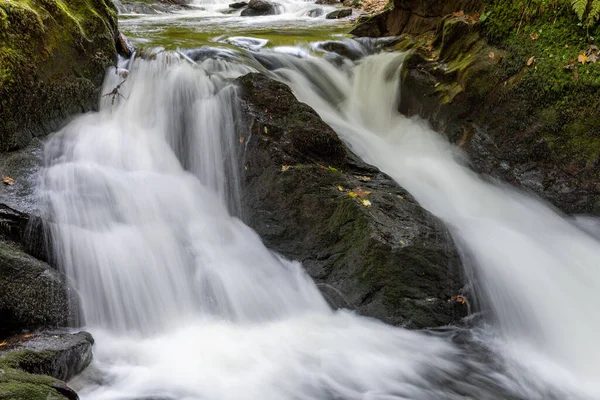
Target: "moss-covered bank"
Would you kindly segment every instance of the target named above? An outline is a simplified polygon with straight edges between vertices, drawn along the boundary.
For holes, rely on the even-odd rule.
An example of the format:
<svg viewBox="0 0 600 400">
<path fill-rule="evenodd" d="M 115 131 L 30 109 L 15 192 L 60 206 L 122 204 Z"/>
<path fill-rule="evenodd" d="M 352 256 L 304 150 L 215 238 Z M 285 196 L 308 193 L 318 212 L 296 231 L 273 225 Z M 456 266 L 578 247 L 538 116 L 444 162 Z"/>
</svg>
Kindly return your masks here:
<svg viewBox="0 0 600 400">
<path fill-rule="evenodd" d="M 53 131 L 69 115 L 93 108 L 97 102 L 98 90 L 107 67 L 114 63 L 116 55 L 115 40 L 117 33 L 117 12 L 111 0 L 0 0 L 0 152 L 23 147 L 32 137 Z"/>
<path fill-rule="evenodd" d="M 594 42 L 600 33 L 600 25 L 582 25 L 566 1 L 490 0 L 470 2 L 456 0 L 451 2 L 431 1 L 424 3 L 443 3 L 445 13 L 416 30 L 406 24 L 392 32 L 403 36 L 398 50 L 415 50 L 407 59 L 403 70 L 401 111 L 408 114 L 418 114 L 430 120 L 435 127 L 468 152 L 476 169 L 537 193 L 566 212 L 600 213 L 600 81 L 600 62 L 593 62 L 598 54 Z M 389 34 L 394 19 L 389 12 L 375 23 L 367 21 L 354 31 L 363 34 Z M 410 8 L 412 1 L 396 0 L 397 5 Z"/>
</svg>

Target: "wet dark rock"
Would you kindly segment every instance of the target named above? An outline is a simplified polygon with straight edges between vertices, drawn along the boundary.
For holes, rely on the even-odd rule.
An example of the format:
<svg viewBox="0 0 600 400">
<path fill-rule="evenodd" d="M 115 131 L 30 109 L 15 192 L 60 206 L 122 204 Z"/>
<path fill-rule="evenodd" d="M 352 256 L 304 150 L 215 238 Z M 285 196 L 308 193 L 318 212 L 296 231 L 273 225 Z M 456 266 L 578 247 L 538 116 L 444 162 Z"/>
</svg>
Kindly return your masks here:
<svg viewBox="0 0 600 400">
<path fill-rule="evenodd" d="M 0 239 L 0 319 L 3 323 L 0 327 L 0 337 L 26 330 L 72 326 L 78 322 L 77 311 L 78 300 L 74 291 L 70 289 L 63 276 L 47 264 L 27 254 L 24 248 L 17 243 Z"/>
<path fill-rule="evenodd" d="M 342 9 L 336 10 L 327 14 L 325 19 L 339 19 L 347 17 L 352 15 L 352 9 L 350 8 L 344 8 Z"/>
<path fill-rule="evenodd" d="M 248 4 L 248 8 L 245 9 L 241 12 L 240 16 L 260 16 L 277 14 L 277 8 L 274 4 L 269 2 L 265 0 L 250 0 Z"/>
<path fill-rule="evenodd" d="M 130 43 L 126 36 L 121 33 L 119 33 L 117 38 L 116 45 L 117 52 L 121 55 L 125 57 L 131 57 L 133 54 L 135 50 L 134 46 Z"/>
<path fill-rule="evenodd" d="M 309 17 L 316 18 L 321 16 L 324 12 L 321 8 L 317 8 L 315 9 L 309 10 L 307 14 Z"/>
<path fill-rule="evenodd" d="M 249 4 L 246 2 L 237 2 L 229 4 L 229 7 L 233 9 L 239 9 L 247 6 Z"/>
<path fill-rule="evenodd" d="M 318 0 L 314 3 L 316 4 L 323 5 L 334 5 L 340 3 L 340 1 L 338 0 Z"/>
<path fill-rule="evenodd" d="M 238 79 L 245 120 L 241 135 L 246 139 L 240 145 L 244 152 L 243 175 L 243 220 L 259 233 L 267 246 L 289 258 L 300 260 L 330 303 L 335 307 L 349 308 L 392 324 L 415 328 L 445 325 L 460 318 L 466 314 L 466 306 L 451 300 L 464 286 L 460 274 L 460 264 L 452 243 L 441 224 L 414 201 L 407 192 L 379 170 L 362 162 L 346 148 L 334 132 L 310 107 L 297 101 L 289 88 L 260 74 L 249 74 Z M 371 205 L 351 196 L 351 189 L 354 193 L 367 192 L 362 199 L 370 201 Z"/>
<path fill-rule="evenodd" d="M 16 335 L 5 340 L 6 344 L 0 349 L 0 365 L 22 370 L 29 373 L 50 376 L 65 381 L 69 380 L 88 366 L 92 359 L 92 346 L 94 342 L 92 335 L 86 332 L 72 333 L 65 331 L 46 331 L 40 333 Z"/>
</svg>

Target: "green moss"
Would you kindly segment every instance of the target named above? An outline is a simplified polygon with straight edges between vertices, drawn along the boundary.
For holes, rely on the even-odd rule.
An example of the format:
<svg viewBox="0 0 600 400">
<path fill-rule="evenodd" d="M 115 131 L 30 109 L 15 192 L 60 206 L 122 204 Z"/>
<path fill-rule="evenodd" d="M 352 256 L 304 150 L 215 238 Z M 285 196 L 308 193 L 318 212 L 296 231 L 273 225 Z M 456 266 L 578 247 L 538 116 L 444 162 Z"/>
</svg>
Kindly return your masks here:
<svg viewBox="0 0 600 400">
<path fill-rule="evenodd" d="M 113 4 L 104 0 L 0 0 L 0 98 L 2 102 L 0 116 L 5 128 L 0 136 L 0 151 L 20 147 L 26 144 L 32 134 L 42 133 L 54 128 L 48 124 L 61 119 L 75 111 L 80 111 L 96 100 L 97 93 L 95 87 L 101 83 L 105 70 L 113 61 L 115 54 L 114 36 L 117 28 L 116 11 Z"/>
<path fill-rule="evenodd" d="M 502 47 L 510 56 L 503 61 L 508 74 L 519 68 L 524 70 L 520 80 L 506 95 L 529 104 L 527 115 L 514 128 L 524 130 L 533 124 L 541 124 L 542 134 L 553 150 L 566 158 L 592 160 L 600 155 L 600 116 L 597 111 L 600 107 L 600 63 L 590 63 L 582 64 L 577 62 L 578 55 L 584 53 L 600 33 L 600 26 L 586 27 L 581 25 L 569 6 L 560 0 L 527 2 L 523 1 L 511 2 L 500 0 L 488 0 L 485 8 L 491 13 L 482 26 L 482 35 L 490 41 Z M 535 56 L 535 63 L 524 69 L 526 61 Z"/>
</svg>

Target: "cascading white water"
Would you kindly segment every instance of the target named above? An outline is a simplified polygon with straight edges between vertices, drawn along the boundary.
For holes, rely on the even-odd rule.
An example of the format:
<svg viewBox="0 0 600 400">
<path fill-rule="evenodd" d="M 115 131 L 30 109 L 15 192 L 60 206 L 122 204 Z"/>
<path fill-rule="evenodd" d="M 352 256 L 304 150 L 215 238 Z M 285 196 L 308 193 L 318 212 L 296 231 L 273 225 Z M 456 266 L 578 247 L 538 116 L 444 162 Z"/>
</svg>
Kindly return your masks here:
<svg viewBox="0 0 600 400">
<path fill-rule="evenodd" d="M 101 111 L 80 117 L 50 139 L 45 152 L 47 165 L 39 191 L 50 212 L 57 257 L 81 294 L 86 321 L 97 339 L 94 365 L 73 383 L 84 399 L 296 400 L 333 399 L 594 399 L 600 392 L 592 377 L 598 376 L 591 359 L 587 364 L 571 341 L 592 353 L 598 349 L 580 326 L 593 330 L 597 321 L 589 307 L 599 303 L 590 289 L 597 284 L 596 274 L 584 264 L 597 256 L 598 242 L 535 200 L 482 181 L 455 161 L 455 150 L 422 123 L 404 118 L 396 112 L 398 70 L 403 56 L 383 54 L 367 58 L 357 67 L 347 60 L 331 62 L 310 56 L 304 58 L 277 50 L 254 53 L 254 61 L 215 50 L 213 56 L 196 57 L 194 52 L 164 53 L 131 61 L 127 79 L 111 70 L 102 93 L 110 93 L 119 83 L 119 95 L 103 97 Z M 383 169 L 413 193 L 426 208 L 443 218 L 477 265 L 484 293 L 490 300 L 506 335 L 502 340 L 478 329 L 470 333 L 474 346 L 455 344 L 451 339 L 454 334 L 411 332 L 345 312 L 332 312 L 298 263 L 287 261 L 267 250 L 255 233 L 234 217 L 238 201 L 235 150 L 236 89 L 228 79 L 258 68 L 261 62 L 275 68 L 278 77 L 289 82 L 301 99 L 314 107 L 362 157 Z M 537 342 L 525 360 L 486 353 L 510 351 L 532 338 Z M 541 292 L 560 284 L 558 291 L 575 297 L 563 303 Z M 572 253 L 563 255 L 556 245 L 561 239 Z M 564 265 L 572 266 L 577 273 L 570 277 Z M 548 359 L 538 352 L 552 350 Z M 476 350 L 482 342 L 487 350 Z"/>
<path fill-rule="evenodd" d="M 275 72 L 291 84 L 299 98 L 315 108 L 361 158 L 379 167 L 406 188 L 423 206 L 446 222 L 458 244 L 473 265 L 483 300 L 493 312 L 507 341 L 515 344 L 516 352 L 529 346 L 592 381 L 600 380 L 600 345 L 596 337 L 600 327 L 600 314 L 594 310 L 600 303 L 600 241 L 595 237 L 539 200 L 501 184 L 486 182 L 460 163 L 462 155 L 440 135 L 435 133 L 422 120 L 405 118 L 397 112 L 400 69 L 404 55 L 385 53 L 366 58 L 350 75 L 320 60 L 313 59 L 305 62 L 320 64 L 320 73 L 308 76 L 290 63 L 280 62 L 283 68 Z"/>
</svg>

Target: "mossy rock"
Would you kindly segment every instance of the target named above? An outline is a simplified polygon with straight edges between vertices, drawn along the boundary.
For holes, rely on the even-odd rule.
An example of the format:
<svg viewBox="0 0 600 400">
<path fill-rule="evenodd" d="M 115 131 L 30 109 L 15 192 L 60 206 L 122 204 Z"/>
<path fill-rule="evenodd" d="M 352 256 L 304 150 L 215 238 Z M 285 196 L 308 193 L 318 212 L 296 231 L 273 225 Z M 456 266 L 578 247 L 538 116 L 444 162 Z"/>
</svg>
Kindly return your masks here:
<svg viewBox="0 0 600 400">
<path fill-rule="evenodd" d="M 241 171 L 243 218 L 261 237 L 267 246 L 289 258 L 301 261 L 328 301 L 334 308 L 348 308 L 391 324 L 414 328 L 420 328 L 444 325 L 457 321 L 467 313 L 467 306 L 452 300 L 452 296 L 459 294 L 463 286 L 458 257 L 442 225 L 390 178 L 375 168 L 365 164 L 349 151 L 333 130 L 309 107 L 296 99 L 289 88 L 260 74 L 249 74 L 237 80 L 241 87 L 242 107 L 246 122 L 240 129 L 240 135 L 249 139 L 239 146 L 244 153 Z M 362 190 L 363 197 L 354 196 Z"/>
<path fill-rule="evenodd" d="M 22 247 L 15 243 L 4 241 L 0 237 L 0 319 L 3 323 L 0 327 L 0 337 L 25 330 L 34 330 L 42 328 L 52 328 L 70 326 L 77 323 L 77 307 L 78 301 L 76 295 L 68 286 L 64 277 L 45 263 L 25 253 Z"/>
<path fill-rule="evenodd" d="M 23 147 L 35 136 L 47 133 L 57 128 L 67 116 L 95 107 L 106 68 L 116 61 L 115 41 L 117 34 L 117 12 L 111 0 L 0 0 L 0 119 L 4 128 L 0 132 L 0 152 Z"/>
</svg>

